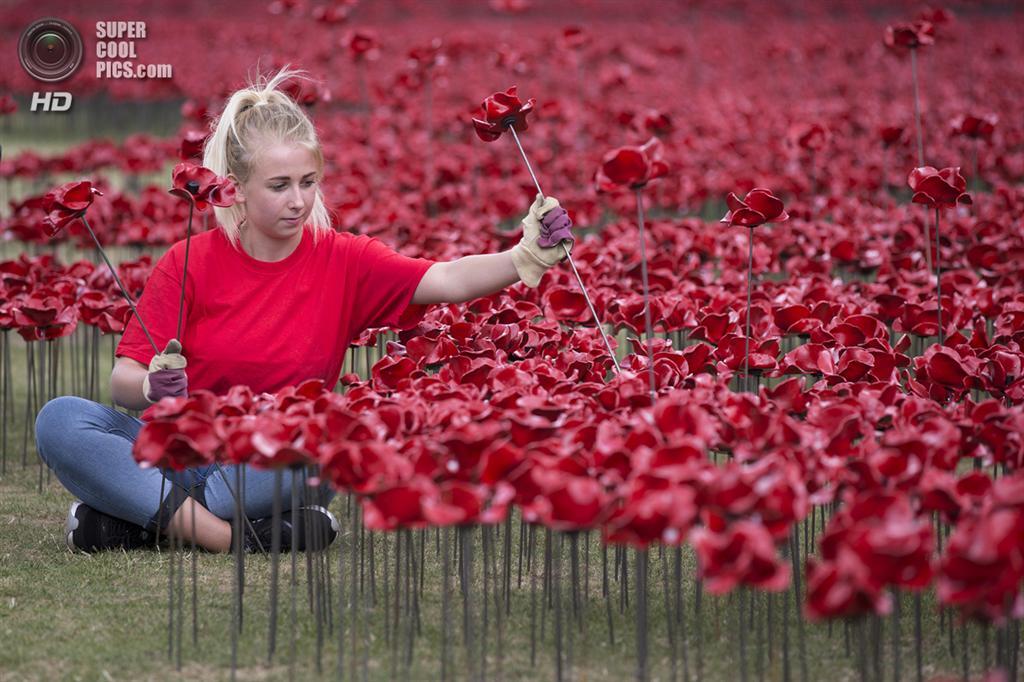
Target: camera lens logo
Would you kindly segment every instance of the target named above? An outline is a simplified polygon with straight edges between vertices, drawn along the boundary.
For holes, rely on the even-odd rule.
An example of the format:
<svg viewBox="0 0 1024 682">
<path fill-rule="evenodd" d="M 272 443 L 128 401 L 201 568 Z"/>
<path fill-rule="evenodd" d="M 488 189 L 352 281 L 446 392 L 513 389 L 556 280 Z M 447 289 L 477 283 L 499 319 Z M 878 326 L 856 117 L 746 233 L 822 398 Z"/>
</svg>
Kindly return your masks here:
<svg viewBox="0 0 1024 682">
<path fill-rule="evenodd" d="M 58 82 L 70 77 L 82 62 L 84 49 L 81 36 L 70 24 L 63 20 L 52 18 L 46 18 L 35 21 L 22 32 L 19 42 L 19 59 L 26 72 L 35 79 L 45 82 Z"/>
</svg>

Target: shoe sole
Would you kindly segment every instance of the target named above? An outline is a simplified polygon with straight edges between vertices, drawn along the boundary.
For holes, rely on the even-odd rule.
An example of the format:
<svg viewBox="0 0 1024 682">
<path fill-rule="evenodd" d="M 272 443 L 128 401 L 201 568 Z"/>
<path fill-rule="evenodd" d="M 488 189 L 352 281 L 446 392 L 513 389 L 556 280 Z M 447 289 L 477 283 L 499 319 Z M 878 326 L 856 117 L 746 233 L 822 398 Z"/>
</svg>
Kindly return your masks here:
<svg viewBox="0 0 1024 682">
<path fill-rule="evenodd" d="M 340 531 L 340 525 L 336 517 L 327 509 L 319 505 L 309 505 L 303 508 L 313 510 L 320 512 L 328 517 L 333 534 L 322 549 L 324 549 L 331 544 L 337 538 Z"/>
<path fill-rule="evenodd" d="M 330 511 L 323 507 L 318 505 L 312 505 L 305 507 L 308 509 L 316 510 L 322 513 L 328 517 L 330 521 L 331 529 L 336 533 L 340 531 L 340 525 L 336 517 Z"/>
<path fill-rule="evenodd" d="M 80 524 L 77 518 L 77 509 L 82 505 L 82 501 L 75 501 L 70 505 L 65 524 L 66 544 L 69 550 L 76 553 L 81 553 L 84 551 L 73 543 L 73 534 Z"/>
</svg>

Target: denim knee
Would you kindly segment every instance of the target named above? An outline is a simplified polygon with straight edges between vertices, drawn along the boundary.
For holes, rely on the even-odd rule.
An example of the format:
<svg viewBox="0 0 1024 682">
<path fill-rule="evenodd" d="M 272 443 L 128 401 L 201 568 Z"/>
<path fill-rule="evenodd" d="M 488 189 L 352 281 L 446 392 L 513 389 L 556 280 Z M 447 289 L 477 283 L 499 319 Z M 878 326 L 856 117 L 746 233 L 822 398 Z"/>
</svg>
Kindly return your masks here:
<svg viewBox="0 0 1024 682">
<path fill-rule="evenodd" d="M 76 415 L 80 414 L 91 401 L 75 396 L 60 396 L 49 401 L 40 409 L 35 420 L 35 433 L 37 450 L 46 464 L 53 468 L 54 464 L 53 460 L 65 454 L 65 448 L 60 447 L 59 441 L 61 436 L 67 434 L 74 423 Z"/>
</svg>

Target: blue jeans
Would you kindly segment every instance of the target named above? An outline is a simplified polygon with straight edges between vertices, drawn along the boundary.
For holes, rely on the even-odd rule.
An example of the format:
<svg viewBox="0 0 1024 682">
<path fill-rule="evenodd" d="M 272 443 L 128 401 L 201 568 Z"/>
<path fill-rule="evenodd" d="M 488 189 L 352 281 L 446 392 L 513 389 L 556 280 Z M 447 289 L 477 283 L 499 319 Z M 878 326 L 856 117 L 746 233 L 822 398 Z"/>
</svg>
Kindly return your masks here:
<svg viewBox="0 0 1024 682">
<path fill-rule="evenodd" d="M 241 475 L 245 516 L 252 518 L 263 518 L 272 515 L 275 471 L 232 465 L 198 467 L 179 472 L 138 466 L 132 455 L 133 444 L 143 424 L 141 420 L 98 403 L 80 397 L 62 396 L 47 402 L 37 416 L 35 426 L 38 452 L 64 486 L 73 494 L 92 508 L 151 530 L 164 530 L 176 510 L 190 494 L 220 519 L 234 519 L 236 475 Z M 292 477 L 299 477 L 299 489 L 304 492 L 302 471 L 284 470 L 280 476 L 281 503 L 284 510 L 290 509 Z M 335 492 L 326 483 L 309 492 L 316 504 L 327 505 Z"/>
</svg>

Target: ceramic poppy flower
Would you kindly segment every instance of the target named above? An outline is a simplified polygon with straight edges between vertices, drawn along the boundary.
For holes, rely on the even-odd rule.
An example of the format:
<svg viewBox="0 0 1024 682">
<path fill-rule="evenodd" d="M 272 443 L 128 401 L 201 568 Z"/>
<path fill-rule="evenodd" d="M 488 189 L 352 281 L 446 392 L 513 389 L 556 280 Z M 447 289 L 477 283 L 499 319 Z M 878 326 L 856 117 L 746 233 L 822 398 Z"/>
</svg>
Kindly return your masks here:
<svg viewBox="0 0 1024 682">
<path fill-rule="evenodd" d="M 856 558 L 853 552 L 841 547 L 838 558 L 832 561 L 818 561 L 810 557 L 806 563 L 807 600 L 804 606 L 805 613 L 811 621 L 830 618 L 857 616 L 868 614 L 888 614 L 891 610 L 891 599 L 886 592 L 871 582 L 869 568 Z"/>
<path fill-rule="evenodd" d="M 350 56 L 354 61 L 369 60 L 374 60 L 379 55 L 378 44 L 375 34 L 364 30 L 352 30 L 345 34 L 341 41 L 341 46 L 348 49 Z"/>
<path fill-rule="evenodd" d="M 788 137 L 790 144 L 794 147 L 811 152 L 815 152 L 824 148 L 828 143 L 830 139 L 830 135 L 827 129 L 819 123 L 816 122 L 812 123 L 807 123 L 795 124 L 791 126 L 788 133 Z"/>
<path fill-rule="evenodd" d="M 609 152 L 605 155 L 595 177 L 596 188 L 598 192 L 610 192 L 623 187 L 634 189 L 642 188 L 649 182 L 664 176 L 669 172 L 669 166 L 663 159 L 660 139 L 652 137 L 641 146 L 623 146 Z"/>
<path fill-rule="evenodd" d="M 481 117 L 472 119 L 477 136 L 484 141 L 488 142 L 497 140 L 508 127 L 513 127 L 517 133 L 528 130 L 527 115 L 531 113 L 536 103 L 532 98 L 523 103 L 517 95 L 517 86 L 513 85 L 504 92 L 496 92 L 485 99 L 481 104 Z"/>
<path fill-rule="evenodd" d="M 202 160 L 203 150 L 208 134 L 199 130 L 187 130 L 182 137 L 179 149 L 179 156 L 182 161 Z"/>
<path fill-rule="evenodd" d="M 999 118 L 992 114 L 977 116 L 968 114 L 955 117 L 950 124 L 950 135 L 983 140 L 990 143 Z"/>
<path fill-rule="evenodd" d="M 751 521 L 739 521 L 718 532 L 705 528 L 696 529 L 690 536 L 698 558 L 701 573 L 705 581 L 704 585 L 709 593 L 719 595 L 728 593 L 739 584 L 754 587 L 765 591 L 776 592 L 783 590 L 789 585 L 791 567 L 780 559 L 770 535 L 762 524 Z"/>
<path fill-rule="evenodd" d="M 656 542 L 663 542 L 670 545 L 682 542 L 687 535 L 693 522 L 697 516 L 696 493 L 691 487 L 670 485 L 665 480 L 650 477 L 633 480 L 624 495 L 624 504 L 614 512 L 605 525 L 605 535 L 607 542 L 624 543 L 643 548 L 647 547 Z"/>
<path fill-rule="evenodd" d="M 943 556 L 936 585 L 936 593 L 940 604 L 959 607 L 964 613 L 984 621 L 1004 622 L 1007 617 L 1020 617 L 1022 606 L 1020 585 L 1024 572 L 1024 565 L 1019 547 L 1019 539 L 1024 531 L 1024 516 L 1019 509 L 993 508 L 982 514 L 967 516 L 958 522 Z"/>
<path fill-rule="evenodd" d="M 881 126 L 878 130 L 878 134 L 884 147 L 889 147 L 899 142 L 904 138 L 905 132 L 905 128 L 901 126 Z"/>
<path fill-rule="evenodd" d="M 42 225 L 51 238 L 55 236 L 69 224 L 83 215 L 92 203 L 95 196 L 103 194 L 93 187 L 90 181 L 74 181 L 62 185 L 46 193 L 43 198 L 43 210 L 47 213 Z"/>
<path fill-rule="evenodd" d="M 570 50 L 577 50 L 587 45 L 590 41 L 590 37 L 588 33 L 584 31 L 581 27 L 573 25 L 564 27 L 561 32 L 561 38 L 560 42 L 563 47 Z"/>
<path fill-rule="evenodd" d="M 730 193 L 726 200 L 729 210 L 720 222 L 735 226 L 740 226 L 752 228 L 769 223 L 786 221 L 789 217 L 784 208 L 783 202 L 769 190 L 764 188 L 756 188 L 749 191 L 745 198 L 741 199 L 734 193 Z"/>
<path fill-rule="evenodd" d="M 929 22 L 920 20 L 910 23 L 899 23 L 886 26 L 884 37 L 884 42 L 887 47 L 894 50 L 913 49 L 919 47 L 934 44 L 934 26 Z"/>
<path fill-rule="evenodd" d="M 233 184 L 227 179 L 217 176 L 211 169 L 185 162 L 177 165 L 172 172 L 172 179 L 173 187 L 169 192 L 177 196 L 194 201 L 196 210 L 204 211 L 211 205 L 222 207 L 227 207 L 234 204 L 235 196 L 235 189 Z"/>
<path fill-rule="evenodd" d="M 912 170 L 908 178 L 908 184 L 914 193 L 912 201 L 933 207 L 942 208 L 952 207 L 958 204 L 972 204 L 972 199 L 966 191 L 966 181 L 960 173 L 960 167 L 947 167 L 940 171 L 930 166 L 923 166 Z"/>
</svg>

